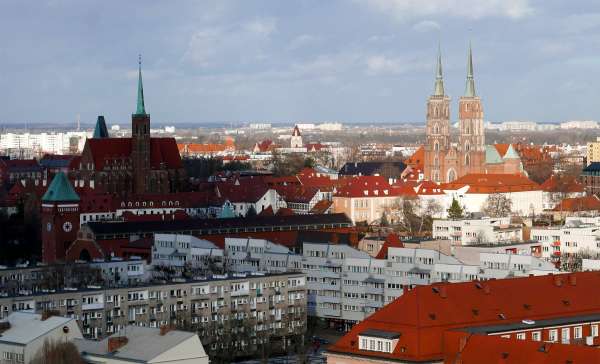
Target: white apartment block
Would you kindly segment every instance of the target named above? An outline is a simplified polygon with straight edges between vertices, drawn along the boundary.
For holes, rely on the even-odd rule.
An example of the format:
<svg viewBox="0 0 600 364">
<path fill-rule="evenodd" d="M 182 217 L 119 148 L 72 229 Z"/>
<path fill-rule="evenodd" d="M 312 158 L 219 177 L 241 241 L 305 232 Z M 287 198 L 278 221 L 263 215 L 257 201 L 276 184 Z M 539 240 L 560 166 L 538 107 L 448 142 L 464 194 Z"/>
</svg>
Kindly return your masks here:
<svg viewBox="0 0 600 364">
<path fill-rule="evenodd" d="M 211 264 L 216 264 L 222 267 L 223 255 L 223 250 L 219 248 L 211 242 L 203 239 L 199 239 L 191 235 L 171 234 L 155 234 L 152 252 L 152 267 L 166 266 L 181 269 L 187 265 L 192 268 L 208 270 Z"/>
<path fill-rule="evenodd" d="M 267 272 L 271 273 L 295 271 L 301 271 L 301 266 L 302 256 L 295 254 L 282 245 L 276 244 L 264 239 L 240 238 L 225 238 L 225 256 L 228 268 L 232 271 L 239 272 Z"/>
<path fill-rule="evenodd" d="M 600 254 L 600 225 L 580 220 L 581 219 L 571 218 L 566 221 L 565 225 L 558 227 L 533 227 L 531 230 L 531 239 L 542 244 L 542 256 L 547 259 L 554 258 L 564 255 L 569 255 L 585 251 L 594 254 Z M 596 218 L 590 218 L 590 221 Z"/>
<path fill-rule="evenodd" d="M 83 149 L 86 139 L 92 136 L 91 132 L 75 132 L 29 133 L 6 133 L 0 135 L 0 149 L 5 151 L 9 150 L 30 149 L 41 155 L 46 153 L 53 154 L 61 154 L 80 153 Z"/>
<path fill-rule="evenodd" d="M 496 244 L 521 241 L 523 234 L 521 225 L 510 225 L 510 217 L 503 217 L 501 218 L 462 219 L 458 220 L 446 219 L 437 219 L 433 221 L 433 230 L 432 234 L 434 239 L 449 240 L 455 245 Z"/>
</svg>

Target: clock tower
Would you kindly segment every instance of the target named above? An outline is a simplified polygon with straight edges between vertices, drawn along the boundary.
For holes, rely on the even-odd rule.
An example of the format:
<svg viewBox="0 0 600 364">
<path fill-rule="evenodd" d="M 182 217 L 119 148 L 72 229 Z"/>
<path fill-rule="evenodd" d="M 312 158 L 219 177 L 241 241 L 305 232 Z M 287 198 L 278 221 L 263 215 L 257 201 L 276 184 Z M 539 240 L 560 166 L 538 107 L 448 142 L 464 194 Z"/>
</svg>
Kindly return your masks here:
<svg viewBox="0 0 600 364">
<path fill-rule="evenodd" d="M 80 199 L 66 176 L 63 172 L 59 172 L 52 181 L 42 199 L 42 257 L 44 263 L 52 263 L 64 260 L 66 251 L 72 242 L 76 239 L 79 226 L 79 203 Z"/>
</svg>

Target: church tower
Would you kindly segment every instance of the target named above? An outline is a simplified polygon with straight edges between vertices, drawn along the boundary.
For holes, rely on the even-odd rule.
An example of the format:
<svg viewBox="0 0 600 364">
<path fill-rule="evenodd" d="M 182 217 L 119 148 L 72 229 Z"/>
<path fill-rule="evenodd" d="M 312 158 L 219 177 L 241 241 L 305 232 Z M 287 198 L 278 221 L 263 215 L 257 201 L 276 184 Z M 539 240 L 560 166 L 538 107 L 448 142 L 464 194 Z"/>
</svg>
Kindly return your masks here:
<svg viewBox="0 0 600 364">
<path fill-rule="evenodd" d="M 139 60 L 138 79 L 137 102 L 136 112 L 132 116 L 132 123 L 131 154 L 133 167 L 134 193 L 139 194 L 148 192 L 148 182 L 150 170 L 150 116 L 145 110 L 142 78 L 141 67 L 141 56 Z"/>
<path fill-rule="evenodd" d="M 53 263 L 59 261 L 64 261 L 66 252 L 69 247 L 76 239 L 80 223 L 79 218 L 79 203 L 80 199 L 66 176 L 63 172 L 59 172 L 53 179 L 42 199 L 42 258 L 44 263 Z"/>
<path fill-rule="evenodd" d="M 470 173 L 483 173 L 483 167 L 485 163 L 485 139 L 484 134 L 483 111 L 480 98 L 476 95 L 473 72 L 472 50 L 470 44 L 469 47 L 467 65 L 467 76 L 464 96 L 459 99 L 459 155 L 458 164 L 460 176 Z"/>
<path fill-rule="evenodd" d="M 302 148 L 303 146 L 302 137 L 299 129 L 297 125 L 296 124 L 293 130 L 292 136 L 290 140 L 290 147 L 293 148 Z"/>
<path fill-rule="evenodd" d="M 426 137 L 424 171 L 426 179 L 436 182 L 443 182 L 446 180 L 445 171 L 445 158 L 450 146 L 450 98 L 445 94 L 442 70 L 441 50 L 438 48 L 437 71 L 433 94 L 429 98 L 427 104 L 427 112 Z"/>
</svg>

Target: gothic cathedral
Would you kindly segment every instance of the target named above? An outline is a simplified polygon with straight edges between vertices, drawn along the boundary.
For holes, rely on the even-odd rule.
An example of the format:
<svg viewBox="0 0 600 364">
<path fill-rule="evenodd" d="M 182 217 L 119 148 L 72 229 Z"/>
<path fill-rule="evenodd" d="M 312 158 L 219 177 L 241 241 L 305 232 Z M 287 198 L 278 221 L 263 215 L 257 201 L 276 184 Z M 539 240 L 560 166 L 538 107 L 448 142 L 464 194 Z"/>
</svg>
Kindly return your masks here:
<svg viewBox="0 0 600 364">
<path fill-rule="evenodd" d="M 425 155 L 424 166 L 425 179 L 439 183 L 451 182 L 467 174 L 476 173 L 519 173 L 520 159 L 517 165 L 513 163 L 507 164 L 505 159 L 499 155 L 493 160 L 494 165 L 488 166 L 486 162 L 487 153 L 496 157 L 497 152 L 493 146 L 486 146 L 484 128 L 482 101 L 476 94 L 473 73 L 473 64 L 471 47 L 469 47 L 467 66 L 467 77 L 464 95 L 459 98 L 459 130 L 458 143 L 452 143 L 450 133 L 451 126 L 450 117 L 450 98 L 445 94 L 442 70 L 441 52 L 438 52 L 436 81 L 433 94 L 429 98 L 427 104 L 427 113 Z M 488 151 L 491 148 L 495 150 Z"/>
</svg>

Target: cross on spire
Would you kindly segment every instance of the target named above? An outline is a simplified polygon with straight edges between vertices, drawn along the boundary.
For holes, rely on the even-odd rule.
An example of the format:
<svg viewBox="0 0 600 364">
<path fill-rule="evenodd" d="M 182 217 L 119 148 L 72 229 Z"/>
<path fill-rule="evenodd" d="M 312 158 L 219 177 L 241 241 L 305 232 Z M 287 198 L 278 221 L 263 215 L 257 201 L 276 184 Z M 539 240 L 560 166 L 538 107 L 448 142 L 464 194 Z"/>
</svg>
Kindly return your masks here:
<svg viewBox="0 0 600 364">
<path fill-rule="evenodd" d="M 137 105 L 135 115 L 146 115 L 145 107 L 144 103 L 143 84 L 142 80 L 141 63 L 142 63 L 141 58 L 141 53 L 138 58 L 138 80 L 137 101 Z"/>
</svg>

